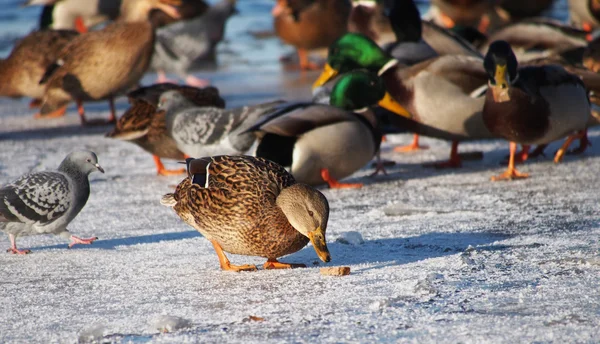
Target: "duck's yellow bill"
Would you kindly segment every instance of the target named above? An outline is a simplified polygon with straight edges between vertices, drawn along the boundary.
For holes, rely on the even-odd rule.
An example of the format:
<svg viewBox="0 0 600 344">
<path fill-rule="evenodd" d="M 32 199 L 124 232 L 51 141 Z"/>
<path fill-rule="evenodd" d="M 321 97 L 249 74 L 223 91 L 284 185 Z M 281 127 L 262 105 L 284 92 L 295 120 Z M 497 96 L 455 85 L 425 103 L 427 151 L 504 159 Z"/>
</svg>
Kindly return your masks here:
<svg viewBox="0 0 600 344">
<path fill-rule="evenodd" d="M 324 231 L 320 226 L 314 230 L 308 233 L 308 236 L 319 258 L 324 262 L 328 262 L 331 260 L 327 245 L 326 246 L 325 235 Z"/>
<path fill-rule="evenodd" d="M 382 107 L 399 115 L 407 118 L 410 119 L 412 118 L 412 115 L 403 107 L 396 101 L 395 101 L 389 93 L 390 92 L 386 92 L 384 98 L 380 100 L 378 104 Z"/>
<path fill-rule="evenodd" d="M 331 67 L 327 62 L 324 67 L 323 71 L 313 85 L 313 89 L 323 85 L 330 80 L 336 76 L 339 72 Z"/>
<path fill-rule="evenodd" d="M 506 88 L 507 84 L 506 77 L 506 70 L 507 66 L 505 65 L 496 65 L 495 76 L 495 84 L 503 88 Z"/>
</svg>

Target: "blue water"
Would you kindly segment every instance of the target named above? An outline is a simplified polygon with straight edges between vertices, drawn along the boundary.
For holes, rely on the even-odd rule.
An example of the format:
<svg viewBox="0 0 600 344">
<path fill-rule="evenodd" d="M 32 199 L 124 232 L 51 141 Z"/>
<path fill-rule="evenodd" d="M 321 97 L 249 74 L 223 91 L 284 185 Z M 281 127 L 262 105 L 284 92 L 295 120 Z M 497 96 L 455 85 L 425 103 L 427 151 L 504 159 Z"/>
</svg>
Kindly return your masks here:
<svg viewBox="0 0 600 344">
<path fill-rule="evenodd" d="M 227 25 L 226 40 L 220 49 L 225 61 L 224 65 L 255 65 L 268 66 L 277 59 L 282 54 L 293 50 L 279 43 L 278 38 L 255 39 L 248 32 L 270 30 L 272 26 L 272 19 L 270 12 L 274 4 L 274 0 L 239 0 L 237 6 L 240 13 L 231 18 Z M 0 0 L 0 58 L 8 55 L 15 41 L 37 27 L 41 6 L 27 7 L 19 7 L 26 0 Z M 547 15 L 557 19 L 566 20 L 567 16 L 567 0 L 556 0 L 553 7 Z M 421 13 L 425 13 L 428 7 L 428 1 L 417 1 Z"/>
</svg>

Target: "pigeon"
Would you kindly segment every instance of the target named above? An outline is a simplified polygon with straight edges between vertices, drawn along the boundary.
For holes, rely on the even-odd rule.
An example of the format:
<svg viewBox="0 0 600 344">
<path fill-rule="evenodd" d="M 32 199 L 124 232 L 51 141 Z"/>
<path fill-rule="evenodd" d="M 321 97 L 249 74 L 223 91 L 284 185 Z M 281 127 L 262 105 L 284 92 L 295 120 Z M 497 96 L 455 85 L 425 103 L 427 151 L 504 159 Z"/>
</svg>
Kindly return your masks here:
<svg viewBox="0 0 600 344">
<path fill-rule="evenodd" d="M 174 139 L 178 149 L 188 156 L 193 157 L 203 156 L 243 154 L 249 150 L 257 139 L 253 133 L 244 133 L 244 131 L 253 125 L 258 119 L 274 110 L 283 101 L 276 101 L 249 106 L 245 106 L 231 109 L 223 109 L 215 107 L 198 107 L 177 91 L 167 91 L 162 94 L 159 100 L 158 111 L 165 111 L 167 132 L 170 137 Z"/>
<path fill-rule="evenodd" d="M 104 173 L 104 169 L 99 165 L 97 155 L 90 151 L 76 151 L 69 154 L 62 162 L 56 171 L 37 172 L 25 175 L 13 182 L 0 188 L 0 229 L 8 234 L 12 247 L 6 251 L 15 254 L 27 254 L 31 250 L 19 250 L 16 246 L 16 238 L 19 236 L 45 234 L 55 234 L 70 240 L 69 248 L 76 244 L 90 244 L 98 238 L 94 237 L 83 239 L 71 234 L 66 227 L 77 215 L 82 209 L 88 200 L 90 189 L 88 177 L 90 173 L 97 170 Z"/>
</svg>

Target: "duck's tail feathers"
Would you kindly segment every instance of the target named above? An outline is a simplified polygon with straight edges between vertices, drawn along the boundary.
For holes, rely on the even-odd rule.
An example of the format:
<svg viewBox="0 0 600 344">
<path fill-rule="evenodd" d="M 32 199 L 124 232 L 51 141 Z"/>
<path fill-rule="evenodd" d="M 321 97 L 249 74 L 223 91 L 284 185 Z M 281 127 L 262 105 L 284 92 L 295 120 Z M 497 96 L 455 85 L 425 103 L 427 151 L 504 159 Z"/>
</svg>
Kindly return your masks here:
<svg viewBox="0 0 600 344">
<path fill-rule="evenodd" d="M 173 193 L 170 193 L 166 194 L 161 198 L 160 203 L 165 206 L 172 207 L 173 207 L 177 204 L 177 200 L 175 198 L 175 194 Z"/>
</svg>

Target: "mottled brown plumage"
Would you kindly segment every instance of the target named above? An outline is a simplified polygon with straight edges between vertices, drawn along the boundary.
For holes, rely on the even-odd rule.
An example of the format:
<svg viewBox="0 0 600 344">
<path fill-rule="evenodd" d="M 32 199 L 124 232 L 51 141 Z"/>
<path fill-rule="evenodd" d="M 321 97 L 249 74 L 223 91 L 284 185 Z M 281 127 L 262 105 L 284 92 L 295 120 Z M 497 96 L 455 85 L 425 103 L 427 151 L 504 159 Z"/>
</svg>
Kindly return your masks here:
<svg viewBox="0 0 600 344">
<path fill-rule="evenodd" d="M 95 31 L 79 36 L 64 48 L 55 63 L 48 68 L 42 80 L 46 85 L 41 114 L 50 113 L 74 100 L 78 102 L 93 101 L 108 99 L 112 101 L 113 97 L 127 91 L 137 84 L 145 72 L 149 65 L 153 50 L 155 33 L 154 27 L 148 16 L 152 8 L 157 8 L 177 14 L 167 3 L 176 2 L 175 0 L 129 0 L 123 2 L 120 19 L 101 30 Z M 83 110 L 80 105 L 80 114 L 84 123 Z M 111 113 L 111 120 L 114 120 L 114 113 Z"/>
<path fill-rule="evenodd" d="M 265 159 L 246 156 L 215 156 L 197 159 L 188 159 L 188 176 L 177 186 L 175 193 L 165 195 L 161 202 L 165 205 L 172 206 L 180 217 L 218 247 L 230 253 L 265 257 L 270 262 L 276 262 L 276 258 L 298 251 L 308 243 L 310 237 L 320 258 L 324 261 L 330 261 L 324 237 L 327 224 L 329 211 L 327 200 L 319 191 L 305 184 L 296 183 L 293 177 L 281 166 Z M 225 268 L 222 260 L 221 267 Z"/>
<path fill-rule="evenodd" d="M 38 84 L 44 73 L 46 68 L 54 62 L 63 48 L 76 37 L 79 35 L 76 31 L 68 30 L 42 30 L 32 32 L 19 41 L 15 46 L 11 53 L 6 59 L 0 60 L 0 96 L 15 97 L 27 96 L 36 99 L 41 99 L 44 94 L 44 86 Z"/>
<path fill-rule="evenodd" d="M 189 86 L 181 86 L 165 83 L 167 84 L 157 84 L 131 91 L 128 95 L 131 106 L 118 120 L 113 131 L 105 136 L 128 141 L 136 144 L 159 159 L 164 158 L 181 160 L 186 157 L 177 147 L 175 142 L 166 132 L 165 111 L 157 111 L 158 99 L 163 92 L 170 90 L 177 90 L 189 100 L 198 106 L 207 106 L 225 108 L 225 101 L 220 97 L 218 89 L 211 87 L 200 89 Z M 158 173 L 163 175 L 162 164 L 157 162 Z"/>
</svg>

